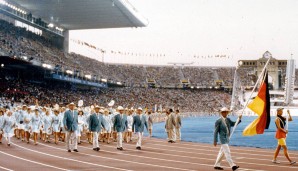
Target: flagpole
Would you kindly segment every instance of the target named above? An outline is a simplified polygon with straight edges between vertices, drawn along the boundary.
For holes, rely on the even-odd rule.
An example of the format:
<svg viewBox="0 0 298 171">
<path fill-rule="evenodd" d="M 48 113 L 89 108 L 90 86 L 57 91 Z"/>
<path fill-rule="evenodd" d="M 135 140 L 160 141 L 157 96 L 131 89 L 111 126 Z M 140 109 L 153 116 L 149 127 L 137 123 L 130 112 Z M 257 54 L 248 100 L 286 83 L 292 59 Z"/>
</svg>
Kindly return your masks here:
<svg viewBox="0 0 298 171">
<path fill-rule="evenodd" d="M 232 96 L 230 110 L 232 111 L 233 110 L 235 106 L 235 101 L 234 103 L 235 99 L 235 94 L 236 88 L 237 84 L 236 86 L 236 82 L 238 75 L 237 76 L 237 71 L 239 67 L 238 65 L 235 70 L 234 75 L 233 87 Z"/>
<path fill-rule="evenodd" d="M 244 108 L 245 110 L 249 102 L 249 98 L 250 100 L 257 86 L 264 74 L 265 70 L 267 67 L 271 58 L 270 56 L 266 63 L 256 83 L 247 101 L 246 102 L 246 103 L 244 107 L 240 116 L 242 116 L 244 112 Z M 240 120 L 238 116 L 235 126 L 233 128 L 232 133 L 231 131 L 230 138 L 231 138 L 234 132 L 237 127 L 238 124 Z"/>
<path fill-rule="evenodd" d="M 286 128 L 284 129 L 288 130 L 289 117 L 287 112 L 286 117 Z M 289 108 L 288 109 L 289 111 Z"/>
</svg>

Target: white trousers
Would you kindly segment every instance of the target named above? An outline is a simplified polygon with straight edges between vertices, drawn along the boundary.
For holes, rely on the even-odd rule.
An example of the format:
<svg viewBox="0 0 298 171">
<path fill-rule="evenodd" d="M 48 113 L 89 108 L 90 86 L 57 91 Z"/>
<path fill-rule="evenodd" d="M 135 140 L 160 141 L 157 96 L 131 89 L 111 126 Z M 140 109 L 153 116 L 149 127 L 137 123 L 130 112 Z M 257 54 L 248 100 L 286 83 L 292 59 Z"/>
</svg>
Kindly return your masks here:
<svg viewBox="0 0 298 171">
<path fill-rule="evenodd" d="M 168 131 L 168 140 L 176 141 L 176 136 L 175 129 L 170 129 L 166 130 Z"/>
<path fill-rule="evenodd" d="M 75 131 L 67 131 L 66 134 L 66 146 L 67 150 L 71 150 L 71 146 L 72 147 L 73 147 L 72 149 L 77 149 L 77 137 Z M 72 145 L 71 143 L 72 141 Z"/>
<path fill-rule="evenodd" d="M 7 137 L 8 144 L 12 143 L 11 142 L 11 138 L 9 137 Z"/>
<path fill-rule="evenodd" d="M 93 148 L 95 148 L 99 147 L 98 136 L 99 136 L 99 132 L 93 132 Z"/>
<path fill-rule="evenodd" d="M 222 162 L 224 155 L 225 157 L 227 162 L 229 163 L 230 167 L 236 166 L 233 161 L 231 157 L 231 154 L 228 144 L 223 144 L 222 143 L 221 148 L 218 154 L 214 167 L 220 167 L 221 164 L 221 160 Z"/>
<path fill-rule="evenodd" d="M 176 140 L 181 140 L 181 132 L 180 128 L 175 128 L 176 136 Z"/>
<path fill-rule="evenodd" d="M 138 135 L 137 140 L 136 147 L 141 147 L 142 138 L 143 136 L 143 132 L 137 132 L 137 137 Z"/>
<path fill-rule="evenodd" d="M 122 134 L 124 133 L 120 132 L 117 132 L 117 148 L 118 148 L 122 147 L 123 135 Z"/>
</svg>

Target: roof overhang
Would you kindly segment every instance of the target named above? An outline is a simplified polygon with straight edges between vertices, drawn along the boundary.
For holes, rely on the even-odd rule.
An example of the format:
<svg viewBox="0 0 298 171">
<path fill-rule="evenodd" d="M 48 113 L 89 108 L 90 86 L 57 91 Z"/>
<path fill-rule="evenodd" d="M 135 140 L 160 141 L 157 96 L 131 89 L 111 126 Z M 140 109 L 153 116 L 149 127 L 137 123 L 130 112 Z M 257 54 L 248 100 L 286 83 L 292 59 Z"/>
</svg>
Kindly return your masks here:
<svg viewBox="0 0 298 171">
<path fill-rule="evenodd" d="M 110 28 L 135 27 L 143 27 L 147 25 L 148 21 L 126 0 L 12 0 L 9 2 L 13 2 L 22 7 L 28 10 L 27 13 L 32 13 L 33 16 L 40 18 L 45 21 L 61 27 L 67 30 L 91 29 Z"/>
</svg>

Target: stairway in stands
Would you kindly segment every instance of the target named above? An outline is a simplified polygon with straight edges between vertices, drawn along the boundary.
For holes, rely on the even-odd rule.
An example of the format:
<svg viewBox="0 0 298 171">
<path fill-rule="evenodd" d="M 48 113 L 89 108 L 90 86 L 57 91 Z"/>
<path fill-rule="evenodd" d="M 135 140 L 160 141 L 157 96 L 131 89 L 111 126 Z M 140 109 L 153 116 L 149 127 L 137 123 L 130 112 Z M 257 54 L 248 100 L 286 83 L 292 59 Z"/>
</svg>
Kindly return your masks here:
<svg viewBox="0 0 298 171">
<path fill-rule="evenodd" d="M 184 72 L 183 74 L 182 67 L 179 67 L 179 74 L 180 78 L 178 79 L 182 80 L 185 79 Z"/>
</svg>

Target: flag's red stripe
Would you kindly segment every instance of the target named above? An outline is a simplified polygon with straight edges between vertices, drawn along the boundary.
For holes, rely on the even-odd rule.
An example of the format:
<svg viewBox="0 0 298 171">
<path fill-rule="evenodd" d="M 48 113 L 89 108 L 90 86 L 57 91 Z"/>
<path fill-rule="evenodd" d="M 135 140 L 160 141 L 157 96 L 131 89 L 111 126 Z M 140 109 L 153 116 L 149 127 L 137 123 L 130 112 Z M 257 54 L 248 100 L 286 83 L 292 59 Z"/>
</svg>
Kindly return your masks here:
<svg viewBox="0 0 298 171">
<path fill-rule="evenodd" d="M 260 117 L 259 121 L 256 126 L 256 130 L 257 134 L 263 134 L 264 130 L 266 126 L 267 117 L 266 112 L 266 87 L 267 87 L 265 82 L 263 82 L 259 90 L 258 94 L 259 98 L 260 98 L 265 102 L 263 108 L 264 109 L 262 115 Z"/>
<path fill-rule="evenodd" d="M 259 121 L 256 126 L 256 130 L 257 134 L 262 134 L 264 133 L 264 129 L 268 129 L 270 121 L 270 100 L 268 86 L 268 75 L 266 75 L 266 77 L 260 88 L 259 93 L 258 91 L 258 96 L 265 102 L 264 105 L 264 109 Z"/>
</svg>

